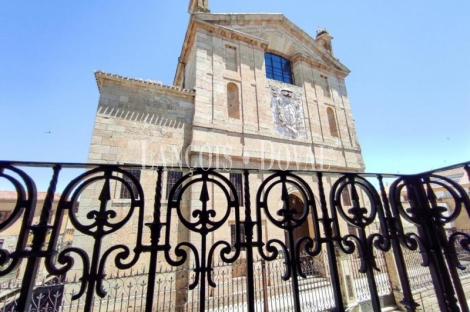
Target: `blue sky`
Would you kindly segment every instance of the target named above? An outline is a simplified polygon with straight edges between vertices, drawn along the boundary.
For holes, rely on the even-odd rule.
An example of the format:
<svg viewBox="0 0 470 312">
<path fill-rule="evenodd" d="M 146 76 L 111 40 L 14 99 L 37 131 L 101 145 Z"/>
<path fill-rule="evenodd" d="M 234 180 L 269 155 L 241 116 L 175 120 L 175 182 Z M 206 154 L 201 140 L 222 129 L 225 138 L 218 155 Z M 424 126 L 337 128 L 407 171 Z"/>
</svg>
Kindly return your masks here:
<svg viewBox="0 0 470 312">
<path fill-rule="evenodd" d="M 470 1 L 414 1 L 325 1 L 303 0 L 284 1 L 246 0 L 210 0 L 212 12 L 253 12 L 282 13 L 313 37 L 318 26 L 326 27 L 334 38 L 333 45 L 335 56 L 352 71 L 346 82 L 367 172 L 413 173 L 470 160 L 470 60 Z M 0 130 L 1 136 L 0 159 L 38 161 L 86 162 L 99 95 L 93 73 L 97 69 L 126 76 L 160 81 L 171 85 L 189 17 L 187 10 L 189 0 L 155 1 L 70 1 L 39 1 L 5 1 L 0 10 Z"/>
</svg>

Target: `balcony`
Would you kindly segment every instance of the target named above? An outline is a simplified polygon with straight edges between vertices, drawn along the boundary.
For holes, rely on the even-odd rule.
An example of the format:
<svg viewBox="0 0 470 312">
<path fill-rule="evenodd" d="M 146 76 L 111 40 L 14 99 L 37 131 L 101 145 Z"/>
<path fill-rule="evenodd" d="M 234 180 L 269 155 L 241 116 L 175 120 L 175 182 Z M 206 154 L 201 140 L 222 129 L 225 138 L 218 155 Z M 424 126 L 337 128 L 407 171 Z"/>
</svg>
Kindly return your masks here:
<svg viewBox="0 0 470 312">
<path fill-rule="evenodd" d="M 448 170 L 461 169 L 468 185 L 470 162 L 414 175 L 374 174 L 325 171 L 267 171 L 248 169 L 221 169 L 166 167 L 143 168 L 136 165 L 117 165 L 0 161 L 0 179 L 9 184 L 15 195 L 0 225 L 0 234 L 3 244 L 0 254 L 0 311 L 230 311 L 379 311 L 383 309 L 468 311 L 467 299 L 470 295 L 470 235 L 468 230 L 457 230 L 456 224 L 466 224 L 470 215 L 469 187 L 445 176 Z M 47 193 L 40 201 L 36 185 L 40 185 L 45 172 L 49 172 Z M 452 195 L 443 207 L 435 194 L 437 189 Z M 407 202 L 402 202 L 403 194 L 407 195 Z"/>
</svg>

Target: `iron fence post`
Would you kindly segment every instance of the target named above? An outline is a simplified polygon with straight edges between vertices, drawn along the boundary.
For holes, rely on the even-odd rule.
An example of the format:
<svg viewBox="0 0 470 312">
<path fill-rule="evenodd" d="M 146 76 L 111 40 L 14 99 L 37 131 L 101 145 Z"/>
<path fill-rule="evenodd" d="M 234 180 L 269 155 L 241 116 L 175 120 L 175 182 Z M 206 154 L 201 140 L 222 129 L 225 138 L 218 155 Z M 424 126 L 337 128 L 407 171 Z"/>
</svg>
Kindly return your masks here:
<svg viewBox="0 0 470 312">
<path fill-rule="evenodd" d="M 163 170 L 160 166 L 158 169 L 156 187 L 155 189 L 153 223 L 147 223 L 146 225 L 150 228 L 151 232 L 151 245 L 148 282 L 147 289 L 147 297 L 145 311 L 148 312 L 152 312 L 153 308 L 153 299 L 155 287 L 155 282 L 157 266 L 157 254 L 159 249 L 158 246 L 160 237 L 160 233 L 162 225 L 160 220 L 161 212 L 162 183 L 162 172 Z"/>
<path fill-rule="evenodd" d="M 398 211 L 395 206 L 392 207 L 395 215 L 393 216 L 383 182 L 383 178 L 380 174 L 378 177 L 382 198 L 386 224 L 388 232 L 384 234 L 390 239 L 395 264 L 397 267 L 397 271 L 401 286 L 401 290 L 403 294 L 403 298 L 400 302 L 405 308 L 407 312 L 414 312 L 419 305 L 414 300 L 409 281 L 409 278 L 399 240 L 399 234 L 404 231 L 398 229 L 399 217 Z M 391 203 L 394 203 L 393 198 Z"/>
<path fill-rule="evenodd" d="M 30 253 L 29 251 L 23 251 L 29 256 L 23 276 L 23 282 L 21 287 L 19 299 L 18 300 L 17 311 L 29 311 L 31 306 L 32 297 L 36 280 L 38 273 L 40 259 L 47 254 L 42 249 L 46 240 L 48 230 L 52 228 L 48 224 L 50 216 L 52 212 L 52 207 L 59 173 L 62 167 L 58 166 L 53 167 L 53 175 L 49 185 L 44 203 L 40 215 L 39 223 L 30 227 L 30 230 L 33 235 L 33 239 Z M 35 210 L 35 207 L 30 207 L 34 210 Z"/>
<path fill-rule="evenodd" d="M 264 311 L 267 312 L 269 311 L 268 297 L 267 290 L 267 284 L 266 267 L 265 260 L 263 259 L 261 259 L 262 277 L 263 292 L 264 306 Z"/>
<path fill-rule="evenodd" d="M 246 259 L 247 267 L 247 289 L 248 311 L 253 312 L 255 311 L 255 303 L 254 286 L 253 247 L 253 232 L 254 222 L 252 221 L 251 212 L 250 185 L 249 187 L 249 173 L 246 169 L 244 172 L 244 191 L 245 213 L 245 241 L 247 257 Z"/>
<path fill-rule="evenodd" d="M 437 300 L 441 311 L 460 311 L 455 296 L 454 290 L 451 279 L 447 270 L 446 265 L 439 241 L 437 230 L 438 226 L 433 218 L 431 208 L 428 202 L 428 198 L 422 181 L 423 177 L 419 176 L 415 176 L 408 179 L 407 185 L 410 192 L 410 198 L 413 204 L 410 210 L 413 214 L 421 217 L 421 222 L 418 228 L 419 236 L 425 240 L 426 247 L 429 259 L 429 267 L 432 279 L 436 292 Z"/>
<path fill-rule="evenodd" d="M 328 262 L 330 270 L 332 277 L 332 285 L 334 300 L 335 298 L 336 307 L 334 311 L 345 311 L 341 290 L 339 274 L 337 266 L 337 261 L 335 247 L 334 245 L 335 237 L 333 237 L 333 232 L 332 225 L 333 219 L 329 218 L 324 187 L 323 184 L 323 175 L 321 172 L 317 172 L 318 185 L 319 191 L 322 215 L 321 221 L 323 225 L 324 231 L 325 236 L 324 241 L 326 244 L 326 250 L 328 258 Z"/>
<path fill-rule="evenodd" d="M 435 233 L 438 239 L 438 243 L 440 243 L 440 248 L 443 252 L 444 258 L 447 263 L 448 270 L 451 276 L 455 289 L 460 306 L 463 311 L 468 312 L 469 310 L 466 297 L 464 292 L 455 266 L 453 257 L 456 257 L 456 254 L 451 252 L 449 247 L 446 232 L 443 226 L 444 224 L 439 220 L 440 208 L 437 203 L 437 199 L 435 194 L 431 186 L 429 177 L 427 177 L 423 179 L 427 187 L 427 197 L 430 204 L 431 209 L 434 215 L 434 219 L 436 223 L 437 227 L 434 227 Z"/>
</svg>

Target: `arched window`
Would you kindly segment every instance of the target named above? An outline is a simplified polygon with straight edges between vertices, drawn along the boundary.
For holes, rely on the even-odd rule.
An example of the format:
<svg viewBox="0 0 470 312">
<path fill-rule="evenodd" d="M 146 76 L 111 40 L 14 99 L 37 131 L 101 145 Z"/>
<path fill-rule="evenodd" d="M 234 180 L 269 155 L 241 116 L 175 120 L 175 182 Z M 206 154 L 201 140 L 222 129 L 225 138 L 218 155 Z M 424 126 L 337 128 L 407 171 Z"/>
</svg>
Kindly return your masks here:
<svg viewBox="0 0 470 312">
<path fill-rule="evenodd" d="M 240 117 L 240 108 L 239 97 L 238 86 L 234 83 L 231 82 L 227 84 L 227 98 L 228 112 L 228 116 L 231 118 L 235 118 L 239 119 Z"/>
<path fill-rule="evenodd" d="M 270 53 L 265 53 L 265 60 L 266 74 L 267 78 L 276 80 L 291 84 L 293 83 L 292 77 L 291 66 L 290 61 L 278 55 Z"/>
<path fill-rule="evenodd" d="M 330 107 L 328 107 L 327 110 L 327 115 L 329 124 L 330 132 L 331 136 L 338 137 L 339 137 L 338 130 L 333 109 Z"/>
</svg>

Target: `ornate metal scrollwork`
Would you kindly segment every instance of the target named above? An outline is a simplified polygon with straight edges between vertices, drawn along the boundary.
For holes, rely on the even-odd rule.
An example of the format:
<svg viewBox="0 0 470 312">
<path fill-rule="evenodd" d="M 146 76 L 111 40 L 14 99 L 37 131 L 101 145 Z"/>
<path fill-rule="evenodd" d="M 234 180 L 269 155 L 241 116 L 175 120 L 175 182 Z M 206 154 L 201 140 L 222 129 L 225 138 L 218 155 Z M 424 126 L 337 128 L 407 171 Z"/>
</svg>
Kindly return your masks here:
<svg viewBox="0 0 470 312">
<path fill-rule="evenodd" d="M 455 251 L 455 244 L 457 237 L 465 237 L 462 241 L 464 245 L 468 242 L 466 233 L 455 233 L 447 237 L 444 226 L 457 219 L 464 207 L 470 217 L 470 202 L 466 193 L 460 185 L 447 177 L 434 174 L 425 174 L 398 178 L 391 186 L 390 197 L 394 212 L 416 227 L 417 233 L 405 233 L 401 227 L 401 245 L 414 251 L 419 247 L 423 260 L 422 266 L 429 267 L 432 279 L 437 292 L 439 292 L 442 299 L 439 304 L 441 309 L 448 307 L 458 310 L 456 294 L 463 308 L 468 309 L 464 293 L 456 269 L 461 267 Z M 435 189 L 443 190 L 453 201 L 453 209 L 440 203 L 436 195 Z M 410 208 L 405 209 L 400 200 L 400 196 L 405 190 L 409 200 Z M 443 269 L 447 266 L 447 270 Z"/>
<path fill-rule="evenodd" d="M 195 263 L 194 271 L 196 275 L 193 282 L 188 286 L 189 290 L 200 286 L 200 309 L 204 311 L 204 305 L 206 277 L 210 286 L 217 287 L 212 277 L 212 264 L 218 248 L 220 248 L 219 255 L 225 263 L 234 263 L 240 255 L 240 232 L 240 220 L 239 201 L 235 188 L 227 178 L 217 172 L 211 171 L 197 170 L 182 177 L 172 188 L 169 194 L 166 222 L 165 245 L 165 260 L 173 266 L 181 266 L 191 258 Z M 188 242 L 179 242 L 172 250 L 171 232 L 173 224 L 172 219 L 172 211 L 176 212 L 179 221 L 190 231 L 200 235 L 200 247 Z M 225 224 L 233 212 L 236 231 L 234 248 L 227 242 L 222 240 L 214 241 L 211 246 L 208 245 L 207 236 L 219 229 Z M 197 188 L 200 184 L 200 191 L 199 200 L 201 204 L 200 210 L 194 207 L 183 207 L 185 193 L 190 192 L 192 187 Z M 213 209 L 209 207 L 210 196 L 209 191 L 209 185 L 216 186 L 227 202 L 224 208 L 218 206 Z M 191 208 L 190 219 L 182 210 Z M 173 258 L 169 251 L 173 250 L 177 259 Z"/>
<path fill-rule="evenodd" d="M 381 228 L 387 232 L 387 225 L 384 219 L 379 195 L 371 183 L 362 177 L 351 175 L 344 175 L 334 183 L 330 194 L 331 206 L 335 208 L 333 216 L 336 210 L 349 226 L 357 229 L 357 234 L 348 234 L 342 237 L 339 224 L 334 227 L 335 232 L 335 236 L 341 238 L 338 245 L 344 253 L 351 254 L 357 250 L 361 261 L 360 273 L 365 273 L 368 267 L 378 270 L 374 260 L 373 251 L 374 246 L 384 251 L 388 250 L 390 247 L 387 237 L 379 233 L 372 233 L 368 235 L 365 229 L 378 219 Z M 351 204 L 347 211 L 345 211 L 345 203 L 341 200 L 344 193 L 350 194 Z M 363 193 L 362 206 L 358 188 Z"/>
<path fill-rule="evenodd" d="M 470 218 L 470 202 L 467 194 L 461 185 L 460 185 L 451 179 L 443 176 L 433 174 L 425 178 L 424 181 L 426 183 L 428 200 L 430 200 L 433 217 L 437 224 L 444 225 L 454 221 L 460 214 L 464 208 Z M 437 187 L 441 187 L 445 193 L 449 194 L 453 201 L 453 212 L 447 207 L 439 205 L 437 201 L 437 198 L 433 189 Z M 448 211 L 448 215 L 444 214 Z"/>
<path fill-rule="evenodd" d="M 0 162 L 0 179 L 7 179 L 18 193 L 12 213 L 0 225 L 0 231 L 20 224 L 18 240 L 10 250 L 0 250 L 0 277 L 10 273 L 20 265 L 24 276 L 23 281 L 7 294 L 5 309 L 27 311 L 42 308 L 54 301 L 66 300 L 69 305 L 60 308 L 91 310 L 103 301 L 108 304 L 120 296 L 131 298 L 139 305 L 127 305 L 127 309 L 140 307 L 146 311 L 176 309 L 204 311 L 212 305 L 222 304 L 223 308 L 255 311 L 263 300 L 266 309 L 280 294 L 287 300 L 281 305 L 299 311 L 314 308 L 346 310 L 343 294 L 361 293 L 362 299 L 372 299 L 372 310 L 380 310 L 381 280 L 385 273 L 376 273 L 392 260 L 401 284 L 394 282 L 393 290 L 403 292 L 401 303 L 408 312 L 416 311 L 417 303 L 413 297 L 414 280 L 422 257 L 428 285 L 434 285 L 440 309 L 447 311 L 468 310 L 460 278 L 469 267 L 465 262 L 470 251 L 470 234 L 458 230 L 448 231 L 453 221 L 466 212 L 470 218 L 470 200 L 465 189 L 450 178 L 432 173 L 413 175 L 383 175 L 387 178 L 396 177 L 388 192 L 379 173 L 380 197 L 367 174 L 357 173 L 311 172 L 298 176 L 292 172 L 277 171 L 264 176 L 255 176 L 260 172 L 249 169 L 241 169 L 244 178 L 233 185 L 224 173 L 200 169 L 183 176 L 168 192 L 168 201 L 162 200 L 164 168 L 158 167 L 152 211 L 146 213 L 152 220 L 144 225 L 144 195 L 141 185 L 134 175 L 116 165 L 64 164 L 41 164 L 54 172 L 42 207 L 36 208 L 37 192 L 33 181 L 26 173 L 8 162 Z M 61 167 L 93 168 L 80 175 L 65 187 L 54 213 L 54 197 Z M 74 229 L 74 244 L 60 244 L 66 220 Z M 307 298 L 304 286 L 313 280 L 326 294 L 324 298 L 315 297 L 319 289 L 313 289 L 311 298 Z M 138 279 L 125 285 L 118 275 L 123 274 L 131 281 L 141 262 L 148 262 L 148 268 L 138 274 Z M 125 227 L 135 225 L 128 245 L 114 238 L 121 233 L 129 233 Z M 125 188 L 130 197 L 114 201 L 112 191 Z M 336 178 L 330 190 L 324 187 L 325 176 Z M 35 281 L 42 273 L 50 273 L 40 287 Z M 406 190 L 409 200 L 409 207 L 399 198 Z M 239 296 L 241 303 L 225 299 L 227 295 Z M 117 278 L 109 273 L 109 266 L 116 268 Z M 256 210 L 251 210 L 251 198 L 256 198 Z M 73 281 L 67 281 L 65 276 L 72 277 L 74 270 L 78 272 Z M 168 295 L 164 303 L 159 301 L 159 294 Z M 243 209 L 240 205 L 240 192 L 244 197 Z M 145 225 L 150 228 L 149 235 L 143 233 Z M 285 289 L 273 294 L 277 285 Z M 441 192 L 445 192 L 448 198 L 440 200 Z M 229 231 L 232 235 L 232 241 L 226 239 Z M 107 240 L 112 237 L 113 243 L 108 247 Z M 351 201 L 345 199 L 345 193 L 349 193 Z M 354 265 L 348 267 L 345 257 Z M 315 199 L 312 185 L 317 187 Z M 42 271 L 43 259 L 47 272 Z M 406 225 L 411 225 L 415 228 L 409 231 Z M 409 260 L 410 253 L 416 260 Z"/>
<path fill-rule="evenodd" d="M 334 223 L 334 235 L 338 240 L 338 245 L 341 250 L 348 254 L 352 254 L 357 250 L 361 264 L 358 272 L 366 274 L 371 295 L 371 302 L 374 310 L 380 310 L 380 302 L 377 293 L 376 281 L 374 277 L 373 270 L 380 271 L 375 260 L 374 251 L 374 245 L 381 250 L 386 250 L 390 249 L 390 243 L 387 236 L 379 233 L 368 234 L 365 229 L 372 224 L 377 217 L 381 228 L 387 233 L 387 227 L 382 210 L 382 206 L 379 195 L 371 183 L 364 178 L 353 174 L 346 174 L 341 177 L 333 184 L 330 195 L 330 201 Z M 357 234 L 349 234 L 342 236 L 336 212 L 338 212 L 348 225 L 356 229 Z M 351 204 L 349 209 L 345 212 L 345 204 L 342 199 L 344 193 L 350 194 Z M 359 195 L 361 191 L 362 196 Z"/>
<path fill-rule="evenodd" d="M 406 232 L 400 217 L 402 217 L 405 221 L 417 226 L 421 226 L 422 222 L 423 222 L 416 206 L 416 201 L 413 196 L 410 196 L 410 208 L 405 209 L 401 201 L 401 195 L 406 188 L 408 192 L 412 190 L 412 188 L 404 178 L 399 178 L 393 182 L 390 188 L 390 202 L 395 221 L 397 238 L 402 246 L 413 251 L 419 249 L 423 261 L 422 266 L 429 266 L 429 261 L 427 251 L 425 244 L 419 235 L 413 232 Z"/>
<path fill-rule="evenodd" d="M 260 186 L 257 195 L 256 221 L 258 234 L 258 241 L 263 243 L 262 222 L 262 210 L 267 219 L 278 228 L 284 230 L 287 234 L 287 242 L 283 242 L 278 239 L 270 239 L 265 243 L 266 250 L 269 254 L 265 253 L 262 244 L 259 245 L 258 250 L 260 254 L 264 259 L 269 261 L 274 259 L 278 256 L 279 252 L 275 245 L 276 244 L 281 248 L 286 255 L 286 274 L 282 277 L 286 280 L 290 278 L 292 274 L 289 267 L 292 263 L 300 268 L 300 259 L 301 247 L 312 256 L 319 254 L 321 247 L 318 241 L 320 237 L 317 212 L 313 193 L 307 183 L 299 177 L 289 172 L 277 172 L 266 179 Z M 307 222 L 307 218 L 311 214 L 314 224 L 313 228 L 315 232 L 313 238 L 306 236 L 294 241 L 293 231 Z M 293 187 L 300 196 L 303 204 L 303 211 L 298 211 L 294 208 L 290 206 L 288 186 Z M 269 205 L 270 196 L 272 196 L 276 186 L 280 186 L 281 190 L 280 199 L 282 203 L 282 207 L 273 213 L 272 209 Z M 274 194 L 275 198 L 279 198 L 279 194 Z"/>
<path fill-rule="evenodd" d="M 0 232 L 1 232 L 7 229 L 23 215 L 21 223 L 21 229 L 18 234 L 18 237 L 15 249 L 12 253 L 4 249 L 0 249 L 0 267 L 3 267 L 0 271 L 0 276 L 4 276 L 14 271 L 21 264 L 21 260 L 27 256 L 26 244 L 30 233 L 30 228 L 33 220 L 36 207 L 37 194 L 35 184 L 31 177 L 21 170 L 6 163 L 0 162 L 0 178 L 3 178 L 7 180 L 12 184 L 16 191 L 17 198 L 13 209 L 10 215 L 7 219 L 0 223 Z M 20 179 L 19 181 L 15 176 L 16 174 Z"/>
<path fill-rule="evenodd" d="M 470 252 L 470 234 L 461 232 L 454 232 L 449 236 L 448 241 L 448 245 L 450 253 L 454 266 L 460 269 L 461 270 L 465 270 L 466 266 L 462 265 L 459 258 L 456 250 L 456 246 L 458 245 L 464 250 L 467 252 Z"/>
<path fill-rule="evenodd" d="M 96 285 L 96 294 L 101 297 L 105 296 L 106 292 L 103 288 L 103 280 L 105 276 L 105 268 L 108 257 L 112 253 L 118 251 L 114 259 L 114 264 L 116 268 L 124 270 L 130 268 L 137 262 L 142 251 L 142 238 L 144 207 L 144 193 L 138 180 L 130 173 L 117 167 L 100 167 L 86 172 L 75 179 L 66 187 L 59 201 L 52 230 L 51 240 L 49 244 L 49 256 L 46 261 L 46 267 L 52 275 L 61 275 L 67 273 L 74 265 L 74 259 L 71 254 L 77 255 L 81 260 L 83 264 L 80 291 L 73 296 L 73 300 L 80 298 L 85 292 L 87 287 L 85 310 L 89 309 L 92 304 L 94 290 Z M 59 253 L 57 261 L 63 267 L 57 267 L 53 260 L 53 255 L 64 217 L 66 213 L 74 228 L 94 241 L 91 257 L 81 248 L 73 247 L 66 248 Z M 121 244 L 113 246 L 102 252 L 102 242 L 105 237 L 119 231 L 132 217 L 137 218 L 138 223 L 135 247 L 132 253 L 128 246 Z M 86 213 L 86 219 L 91 222 L 85 223 L 85 218 L 77 218 L 74 209 L 77 205 L 79 199 L 84 190 L 96 183 L 102 183 L 102 187 L 98 198 L 100 203 L 99 207 Z M 117 215 L 115 210 L 108 204 L 111 199 L 111 181 L 119 183 L 128 190 L 130 195 L 128 212 L 121 220 L 113 222 Z M 130 257 L 128 264 L 123 262 Z M 134 188 L 130 185 L 129 180 L 134 184 Z"/>
<path fill-rule="evenodd" d="M 262 258 L 268 261 L 272 261 L 278 257 L 279 253 L 277 246 L 282 250 L 285 257 L 285 272 L 281 278 L 286 281 L 292 278 L 292 283 L 293 289 L 298 289 L 298 275 L 306 277 L 302 270 L 302 262 L 300 258 L 302 250 L 312 256 L 318 255 L 321 251 L 321 247 L 317 211 L 312 190 L 306 182 L 301 178 L 289 172 L 277 172 L 266 178 L 260 186 L 257 193 L 256 200 L 256 219 L 258 251 Z M 286 234 L 286 243 L 276 238 L 270 239 L 266 242 L 263 241 L 262 210 L 268 221 L 278 228 L 284 230 Z M 313 238 L 309 236 L 298 237 L 295 242 L 294 230 L 307 223 L 310 215 L 312 216 L 312 222 L 314 233 Z M 290 205 L 288 186 L 293 188 L 299 196 L 303 204 L 303 211 L 296 211 L 298 210 Z M 276 206 L 275 215 L 269 202 L 271 198 L 279 198 L 279 193 L 275 193 L 279 189 L 276 187 L 280 187 L 280 199 L 282 206 L 279 210 Z M 300 310 L 300 302 L 298 292 L 294 292 L 294 305 L 296 310 Z"/>
</svg>

